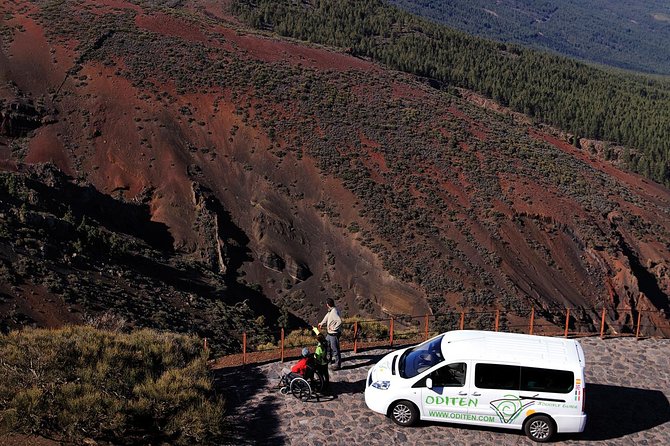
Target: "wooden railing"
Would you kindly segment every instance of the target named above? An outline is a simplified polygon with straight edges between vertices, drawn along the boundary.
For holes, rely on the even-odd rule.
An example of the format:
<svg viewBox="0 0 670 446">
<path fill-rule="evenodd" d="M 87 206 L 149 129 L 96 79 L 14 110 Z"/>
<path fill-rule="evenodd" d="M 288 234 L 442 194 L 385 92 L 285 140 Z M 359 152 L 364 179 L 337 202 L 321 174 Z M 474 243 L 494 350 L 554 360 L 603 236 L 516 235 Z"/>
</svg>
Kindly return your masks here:
<svg viewBox="0 0 670 446">
<path fill-rule="evenodd" d="M 525 317 L 510 312 L 492 311 L 463 311 L 444 314 L 428 314 L 420 316 L 399 316 L 377 319 L 356 320 L 343 322 L 342 327 L 341 347 L 343 351 L 351 350 L 356 354 L 360 348 L 414 344 L 421 342 L 442 332 L 457 329 L 475 329 L 512 332 L 552 336 L 575 337 L 588 336 L 613 337 L 622 336 L 639 338 L 651 336 L 665 338 L 670 337 L 670 321 L 660 313 L 655 311 L 622 309 L 609 310 L 610 314 L 624 315 L 623 320 L 634 315 L 635 322 L 631 325 L 608 317 L 608 309 L 594 310 L 567 308 L 559 314 L 543 311 L 536 312 L 534 306 Z M 287 357 L 297 357 L 303 345 L 287 345 L 287 336 L 282 327 L 279 334 L 277 348 L 259 350 L 248 344 L 246 332 L 241 334 L 241 353 L 226 356 L 236 357 L 242 365 L 250 362 L 250 356 L 264 360 L 279 360 L 283 362 Z M 207 348 L 206 338 L 203 346 Z M 252 358 L 251 362 L 258 362 Z"/>
</svg>

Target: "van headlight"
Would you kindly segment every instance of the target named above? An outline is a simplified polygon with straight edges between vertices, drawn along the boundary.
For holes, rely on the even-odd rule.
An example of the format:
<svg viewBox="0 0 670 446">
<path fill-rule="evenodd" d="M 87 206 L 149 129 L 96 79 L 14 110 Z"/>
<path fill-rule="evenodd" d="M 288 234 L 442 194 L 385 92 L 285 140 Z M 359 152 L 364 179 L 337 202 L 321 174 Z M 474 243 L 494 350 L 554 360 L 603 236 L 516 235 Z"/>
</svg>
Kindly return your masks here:
<svg viewBox="0 0 670 446">
<path fill-rule="evenodd" d="M 374 381 L 376 382 L 372 383 L 372 387 L 376 388 L 380 390 L 386 390 L 388 389 L 390 385 L 390 381 Z"/>
</svg>

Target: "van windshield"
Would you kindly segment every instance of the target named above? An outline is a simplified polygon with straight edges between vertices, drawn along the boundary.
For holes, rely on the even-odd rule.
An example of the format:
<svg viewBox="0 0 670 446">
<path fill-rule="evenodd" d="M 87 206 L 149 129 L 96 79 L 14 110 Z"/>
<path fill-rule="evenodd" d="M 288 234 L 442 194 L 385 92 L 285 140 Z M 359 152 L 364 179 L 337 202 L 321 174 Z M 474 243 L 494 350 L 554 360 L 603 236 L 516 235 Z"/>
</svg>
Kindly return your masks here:
<svg viewBox="0 0 670 446">
<path fill-rule="evenodd" d="M 443 336 L 440 336 L 434 339 L 416 346 L 404 352 L 399 361 L 399 373 L 402 378 L 411 378 L 420 374 L 444 360 L 441 349 L 441 345 Z"/>
</svg>

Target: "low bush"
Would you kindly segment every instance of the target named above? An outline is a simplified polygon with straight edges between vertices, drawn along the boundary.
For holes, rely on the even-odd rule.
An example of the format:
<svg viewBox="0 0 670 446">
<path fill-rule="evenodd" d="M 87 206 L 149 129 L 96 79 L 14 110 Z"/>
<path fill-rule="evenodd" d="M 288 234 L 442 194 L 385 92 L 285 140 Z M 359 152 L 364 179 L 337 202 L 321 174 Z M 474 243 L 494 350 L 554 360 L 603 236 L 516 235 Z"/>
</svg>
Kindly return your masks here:
<svg viewBox="0 0 670 446">
<path fill-rule="evenodd" d="M 383 323 L 378 321 L 363 320 L 359 317 L 353 317 L 343 320 L 343 328 L 345 329 L 344 338 L 353 338 L 354 327 L 354 323 L 358 321 L 357 328 L 357 336 L 359 340 L 370 341 L 376 341 L 390 338 L 389 337 L 389 327 Z"/>
<path fill-rule="evenodd" d="M 184 445 L 216 443 L 223 433 L 223 398 L 215 397 L 207 366 L 207 358 L 197 338 L 142 329 L 125 335 L 86 327 L 70 327 L 56 330 L 25 330 L 0 337 L 0 433 L 13 432 L 36 434 L 78 443 L 87 438 L 119 444 L 162 444 Z"/>
<path fill-rule="evenodd" d="M 423 337 L 423 333 L 420 333 L 418 328 L 414 327 L 411 328 L 394 330 L 394 340 L 410 340 L 419 339 Z"/>
<path fill-rule="evenodd" d="M 298 347 L 313 347 L 316 343 L 316 337 L 313 331 L 305 329 L 291 331 L 286 337 L 284 341 L 285 348 Z"/>
</svg>

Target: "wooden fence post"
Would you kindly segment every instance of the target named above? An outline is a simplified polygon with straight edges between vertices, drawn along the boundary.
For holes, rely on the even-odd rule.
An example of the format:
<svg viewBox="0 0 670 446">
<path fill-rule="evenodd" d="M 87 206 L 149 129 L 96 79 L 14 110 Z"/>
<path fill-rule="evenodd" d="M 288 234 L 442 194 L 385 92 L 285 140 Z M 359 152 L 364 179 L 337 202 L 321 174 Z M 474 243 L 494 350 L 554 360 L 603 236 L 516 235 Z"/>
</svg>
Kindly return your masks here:
<svg viewBox="0 0 670 446">
<path fill-rule="evenodd" d="M 394 320 L 393 316 L 390 320 L 390 346 L 393 346 L 394 325 Z"/>
<path fill-rule="evenodd" d="M 427 313 L 425 316 L 425 340 L 429 339 L 428 338 L 429 328 L 429 317 Z"/>
<path fill-rule="evenodd" d="M 284 353 L 285 355 L 284 349 L 285 335 L 285 331 L 283 327 L 281 329 L 281 341 L 280 345 L 281 353 L 281 361 L 283 364 L 284 360 Z"/>
<path fill-rule="evenodd" d="M 354 347 L 353 349 L 355 355 L 357 352 L 357 346 L 358 328 L 358 321 L 354 321 Z"/>
<path fill-rule="evenodd" d="M 533 334 L 534 325 L 534 321 L 535 311 L 533 306 L 531 312 L 530 323 L 529 334 Z"/>
<path fill-rule="evenodd" d="M 462 330 L 464 329 L 464 320 L 465 312 L 463 311 L 462 310 L 461 315 L 459 329 Z"/>
<path fill-rule="evenodd" d="M 565 328 L 564 333 L 564 337 L 568 337 L 569 324 L 570 312 L 570 308 L 567 308 L 566 315 Z"/>
<path fill-rule="evenodd" d="M 247 337 L 246 332 L 243 332 L 243 365 L 246 364 L 246 349 Z"/>
<path fill-rule="evenodd" d="M 498 309 L 496 310 L 495 327 L 495 331 L 498 332 L 499 330 L 499 324 L 500 310 Z"/>
<path fill-rule="evenodd" d="M 636 341 L 639 337 L 640 328 L 641 320 L 641 312 L 638 312 L 637 324 L 636 333 Z"/>
<path fill-rule="evenodd" d="M 601 339 L 605 338 L 604 337 L 605 318 L 605 313 L 606 311 L 604 307 L 602 310 L 601 324 L 600 335 Z"/>
</svg>

